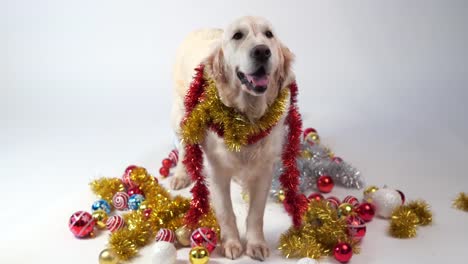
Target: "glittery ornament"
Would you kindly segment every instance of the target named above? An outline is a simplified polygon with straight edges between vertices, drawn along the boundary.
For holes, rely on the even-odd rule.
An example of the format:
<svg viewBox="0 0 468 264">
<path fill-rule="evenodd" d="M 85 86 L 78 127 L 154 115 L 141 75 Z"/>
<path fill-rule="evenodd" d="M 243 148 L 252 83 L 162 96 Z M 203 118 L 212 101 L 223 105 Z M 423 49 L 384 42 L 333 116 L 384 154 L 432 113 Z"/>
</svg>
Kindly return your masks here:
<svg viewBox="0 0 468 264">
<path fill-rule="evenodd" d="M 320 263 L 316 260 L 311 258 L 301 258 L 303 259 L 299 259 L 296 263 L 297 264 L 318 264 Z"/>
<path fill-rule="evenodd" d="M 348 231 L 348 234 L 359 241 L 365 236 L 366 232 L 366 225 L 364 220 L 357 216 L 349 215 L 346 219 Z"/>
<path fill-rule="evenodd" d="M 377 215 L 383 218 L 390 218 L 393 211 L 395 209 L 402 204 L 401 196 L 400 195 L 397 191 L 392 189 L 384 188 L 385 189 L 380 189 L 375 192 L 372 197 L 373 203 L 375 206 Z"/>
<path fill-rule="evenodd" d="M 130 196 L 128 204 L 129 209 L 132 210 L 137 210 L 139 209 L 141 204 L 145 199 L 143 195 L 139 194 L 135 194 L 131 196 Z"/>
<path fill-rule="evenodd" d="M 118 264 L 119 262 L 119 258 L 108 249 L 104 249 L 99 255 L 99 264 Z"/>
<path fill-rule="evenodd" d="M 454 208 L 467 212 L 468 212 L 468 193 L 460 192 L 457 197 L 453 202 L 452 204 Z"/>
<path fill-rule="evenodd" d="M 139 167 L 135 165 L 131 165 L 126 168 L 124 173 L 122 177 L 122 180 L 126 187 L 128 188 L 137 187 L 136 183 L 133 182 L 130 177 L 132 171 L 138 168 Z"/>
<path fill-rule="evenodd" d="M 417 225 L 419 220 L 417 215 L 409 208 L 405 206 L 399 206 L 392 212 L 389 230 L 389 234 L 394 237 L 399 238 L 412 238 L 416 236 L 417 231 Z"/>
<path fill-rule="evenodd" d="M 332 196 L 327 198 L 326 199 L 326 204 L 331 207 L 335 209 L 338 209 L 339 205 L 340 207 L 341 202 L 339 198 Z"/>
<path fill-rule="evenodd" d="M 355 207 L 359 205 L 359 201 L 356 197 L 350 195 L 346 196 L 343 200 L 343 203 L 347 203 L 351 204 L 354 208 Z"/>
<path fill-rule="evenodd" d="M 315 200 L 316 201 L 320 201 L 324 199 L 323 195 L 319 193 L 313 193 L 309 195 L 308 198 L 309 201 Z"/>
<path fill-rule="evenodd" d="M 159 174 L 164 177 L 168 177 L 170 172 L 169 168 L 165 167 L 161 167 L 159 171 Z"/>
<path fill-rule="evenodd" d="M 194 247 L 199 246 L 203 246 L 211 253 L 216 248 L 217 242 L 217 237 L 214 231 L 209 228 L 202 227 L 195 230 L 192 234 L 190 239 L 191 241 L 191 246 Z"/>
<path fill-rule="evenodd" d="M 367 222 L 370 222 L 373 218 L 375 214 L 375 210 L 374 206 L 370 203 L 361 203 L 355 210 L 355 211 L 361 219 L 362 219 Z"/>
<path fill-rule="evenodd" d="M 103 199 L 102 199 L 95 201 L 92 205 L 92 211 L 95 211 L 100 209 L 104 210 L 107 214 L 110 214 L 111 212 L 111 207 L 109 203 L 105 200 Z"/>
<path fill-rule="evenodd" d="M 175 233 L 177 240 L 179 244 L 185 247 L 190 246 L 190 237 L 192 232 L 188 227 L 184 226 L 180 227 L 181 228 L 176 229 Z"/>
<path fill-rule="evenodd" d="M 372 202 L 372 198 L 374 194 L 379 188 L 376 186 L 367 186 L 363 192 L 364 197 L 364 201 L 368 202 Z"/>
<path fill-rule="evenodd" d="M 189 253 L 189 259 L 191 264 L 207 264 L 209 261 L 209 255 L 210 255 L 209 251 L 205 248 L 201 246 L 199 246 L 191 249 Z"/>
<path fill-rule="evenodd" d="M 128 189 L 127 192 L 128 196 L 131 197 L 133 195 L 138 194 L 142 194 L 140 195 L 144 196 L 144 194 L 139 187 L 132 187 Z"/>
<path fill-rule="evenodd" d="M 338 207 L 339 213 L 339 215 L 342 217 L 346 217 L 354 213 L 354 208 L 351 204 L 347 203 L 343 203 Z"/>
<path fill-rule="evenodd" d="M 342 263 L 347 263 L 352 258 L 353 252 L 351 245 L 350 245 L 347 243 L 338 243 L 335 247 L 333 252 L 336 260 Z"/>
<path fill-rule="evenodd" d="M 106 222 L 106 227 L 110 232 L 114 232 L 123 228 L 125 224 L 125 222 L 123 218 L 119 215 L 115 215 L 110 217 L 109 217 Z"/>
<path fill-rule="evenodd" d="M 114 208 L 118 210 L 127 210 L 128 208 L 128 204 L 129 196 L 127 193 L 123 192 L 118 192 L 113 196 L 113 200 L 112 198 Z"/>
<path fill-rule="evenodd" d="M 107 214 L 104 210 L 100 209 L 95 211 L 92 214 L 92 216 L 96 223 L 96 226 L 100 229 L 105 229 L 106 227 L 106 222 L 108 218 L 108 216 Z"/>
<path fill-rule="evenodd" d="M 158 232 L 155 239 L 157 241 L 163 241 L 167 242 L 174 243 L 175 239 L 175 235 L 174 231 L 171 230 L 166 228 L 161 228 Z"/>
<path fill-rule="evenodd" d="M 92 216 L 92 215 L 86 212 L 82 211 L 78 211 L 71 216 L 69 220 L 69 228 L 72 233 L 78 238 L 83 238 L 89 236 L 90 236 L 93 231 L 95 225 L 95 221 Z"/>
<path fill-rule="evenodd" d="M 153 252 L 152 259 L 152 264 L 175 264 L 177 260 L 177 254 L 175 246 L 172 243 L 164 241 L 159 241 L 154 244 L 152 248 Z"/>
</svg>

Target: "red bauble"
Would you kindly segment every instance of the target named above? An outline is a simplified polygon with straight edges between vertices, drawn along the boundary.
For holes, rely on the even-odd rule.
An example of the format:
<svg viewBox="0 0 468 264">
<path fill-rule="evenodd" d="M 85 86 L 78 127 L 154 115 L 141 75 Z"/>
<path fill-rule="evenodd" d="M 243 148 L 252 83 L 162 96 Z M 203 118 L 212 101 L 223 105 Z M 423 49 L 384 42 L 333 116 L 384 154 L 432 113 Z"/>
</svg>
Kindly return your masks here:
<svg viewBox="0 0 468 264">
<path fill-rule="evenodd" d="M 155 239 L 158 243 L 158 241 L 163 241 L 167 242 L 174 243 L 175 239 L 175 235 L 174 231 L 165 228 L 161 228 L 158 232 Z"/>
<path fill-rule="evenodd" d="M 146 208 L 148 209 L 145 209 L 143 213 L 146 218 L 149 218 L 152 212 L 152 209 L 150 208 Z"/>
<path fill-rule="evenodd" d="M 359 241 L 365 236 L 366 232 L 366 225 L 364 220 L 357 216 L 349 215 L 346 219 L 347 224 L 348 232 L 349 235 Z"/>
<path fill-rule="evenodd" d="M 306 128 L 303 133 L 303 137 L 304 139 L 306 138 L 308 134 L 313 133 L 317 133 L 316 129 L 312 128 Z"/>
<path fill-rule="evenodd" d="M 375 210 L 374 206 L 370 203 L 361 203 L 355 210 L 355 211 L 361 219 L 362 219 L 367 222 L 370 222 L 373 218 L 375 214 Z"/>
<path fill-rule="evenodd" d="M 131 196 L 135 194 L 140 194 L 144 196 L 144 195 L 140 188 L 138 187 L 131 187 L 133 188 L 129 188 L 127 191 L 127 193 L 130 197 Z"/>
<path fill-rule="evenodd" d="M 167 177 L 169 174 L 169 168 L 165 167 L 161 167 L 159 171 L 160 175 L 164 177 Z"/>
<path fill-rule="evenodd" d="M 127 188 L 130 188 L 138 186 L 133 182 L 131 180 L 130 175 L 132 170 L 137 168 L 139 167 L 135 165 L 131 165 L 126 168 L 124 173 L 122 177 L 122 181 Z"/>
<path fill-rule="evenodd" d="M 173 163 L 172 164 L 172 160 L 168 158 L 166 158 L 162 160 L 162 166 L 165 168 L 171 168 Z"/>
<path fill-rule="evenodd" d="M 69 228 L 72 233 L 78 238 L 82 238 L 86 237 L 90 235 L 94 229 L 95 223 L 96 223 L 91 214 L 87 212 L 81 211 L 77 211 L 79 212 L 76 212 L 70 217 L 69 222 Z"/>
<path fill-rule="evenodd" d="M 191 246 L 192 248 L 196 246 L 202 246 L 206 248 L 210 253 L 210 255 L 215 248 L 216 248 L 217 242 L 217 238 L 216 234 L 212 229 L 204 227 L 195 230 L 192 234 L 190 239 L 191 241 Z"/>
<path fill-rule="evenodd" d="M 338 208 L 341 203 L 340 199 L 336 197 L 332 196 L 326 199 L 328 205 L 332 207 L 333 208 L 338 209 Z"/>
<path fill-rule="evenodd" d="M 359 200 L 355 197 L 351 195 L 346 196 L 343 200 L 343 203 L 347 203 L 351 204 L 354 208 L 355 207 L 359 205 Z"/>
<path fill-rule="evenodd" d="M 309 195 L 308 198 L 309 201 L 321 201 L 325 198 L 324 197 L 322 194 L 318 193 L 313 193 Z"/>
<path fill-rule="evenodd" d="M 322 176 L 320 176 L 317 180 L 317 188 L 320 192 L 324 193 L 328 193 L 331 192 L 334 186 L 334 182 L 332 178 L 330 176 L 326 175 Z"/>
<path fill-rule="evenodd" d="M 335 246 L 334 251 L 334 255 L 336 260 L 342 263 L 347 263 L 351 259 L 353 254 L 352 249 L 352 247 L 347 243 L 339 243 Z"/>
<path fill-rule="evenodd" d="M 334 157 L 333 156 L 332 161 L 334 161 L 334 162 L 339 164 L 340 163 L 344 161 L 339 157 Z"/>
<path fill-rule="evenodd" d="M 401 197 L 402 203 L 402 206 L 405 202 L 405 196 L 403 192 L 399 190 L 395 190 L 400 194 Z"/>
</svg>

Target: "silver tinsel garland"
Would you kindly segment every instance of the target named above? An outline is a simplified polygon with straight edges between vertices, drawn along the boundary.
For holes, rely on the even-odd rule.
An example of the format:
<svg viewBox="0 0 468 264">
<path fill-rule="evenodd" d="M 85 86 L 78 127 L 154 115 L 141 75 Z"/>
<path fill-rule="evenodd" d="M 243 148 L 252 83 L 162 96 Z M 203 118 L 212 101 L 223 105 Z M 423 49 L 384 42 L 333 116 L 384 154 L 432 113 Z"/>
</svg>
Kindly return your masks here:
<svg viewBox="0 0 468 264">
<path fill-rule="evenodd" d="M 365 186 L 360 171 L 355 168 L 351 165 L 339 158 L 331 158 L 329 149 L 321 145 L 317 142 L 312 144 L 302 139 L 301 146 L 301 151 L 302 155 L 297 158 L 298 169 L 300 170 L 300 189 L 303 194 L 317 189 L 316 184 L 318 178 L 323 175 L 327 175 L 333 178 L 334 182 L 347 188 L 353 188 L 360 189 Z M 281 184 L 279 178 L 283 170 L 280 161 L 275 166 L 275 170 L 270 194 L 273 198 L 278 196 L 281 192 L 280 188 Z"/>
</svg>

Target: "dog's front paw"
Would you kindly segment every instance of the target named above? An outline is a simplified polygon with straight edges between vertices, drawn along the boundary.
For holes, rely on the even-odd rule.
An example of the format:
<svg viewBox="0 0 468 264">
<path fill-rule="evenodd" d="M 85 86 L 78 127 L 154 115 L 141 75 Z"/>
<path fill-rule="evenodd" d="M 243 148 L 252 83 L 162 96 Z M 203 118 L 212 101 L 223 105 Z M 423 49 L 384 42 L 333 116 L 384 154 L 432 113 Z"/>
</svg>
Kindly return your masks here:
<svg viewBox="0 0 468 264">
<path fill-rule="evenodd" d="M 268 258 L 270 253 L 269 250 L 267 243 L 264 241 L 248 241 L 247 244 L 246 254 L 251 257 L 251 258 L 256 260 L 263 261 L 267 258 Z"/>
<path fill-rule="evenodd" d="M 239 240 L 228 240 L 225 242 L 223 242 L 222 249 L 225 257 L 233 260 L 236 259 L 242 255 L 243 248 Z"/>
<path fill-rule="evenodd" d="M 187 187 L 189 186 L 191 182 L 190 178 L 186 175 L 176 175 L 171 179 L 170 184 L 171 189 L 176 190 L 182 189 Z"/>
</svg>

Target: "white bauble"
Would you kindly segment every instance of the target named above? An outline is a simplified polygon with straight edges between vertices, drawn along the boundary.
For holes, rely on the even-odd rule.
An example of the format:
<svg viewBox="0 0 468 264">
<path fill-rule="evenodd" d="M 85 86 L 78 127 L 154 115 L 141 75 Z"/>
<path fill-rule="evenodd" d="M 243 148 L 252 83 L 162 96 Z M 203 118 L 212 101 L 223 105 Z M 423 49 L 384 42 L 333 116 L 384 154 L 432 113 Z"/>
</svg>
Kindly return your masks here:
<svg viewBox="0 0 468 264">
<path fill-rule="evenodd" d="M 172 243 L 164 241 L 159 241 L 154 244 L 153 248 L 152 263 L 155 264 L 175 264 L 177 259 L 177 254 L 175 246 Z"/>
<path fill-rule="evenodd" d="M 402 205 L 402 200 L 401 196 L 398 191 L 392 189 L 388 189 L 384 188 L 385 189 L 380 189 L 375 192 L 372 197 L 372 201 L 375 206 L 377 215 L 383 218 L 390 218 L 392 213 L 397 207 Z"/>
<path fill-rule="evenodd" d="M 300 258 L 296 264 L 318 264 L 318 261 L 314 259 L 310 258 L 302 258 L 301 260 Z"/>
</svg>

